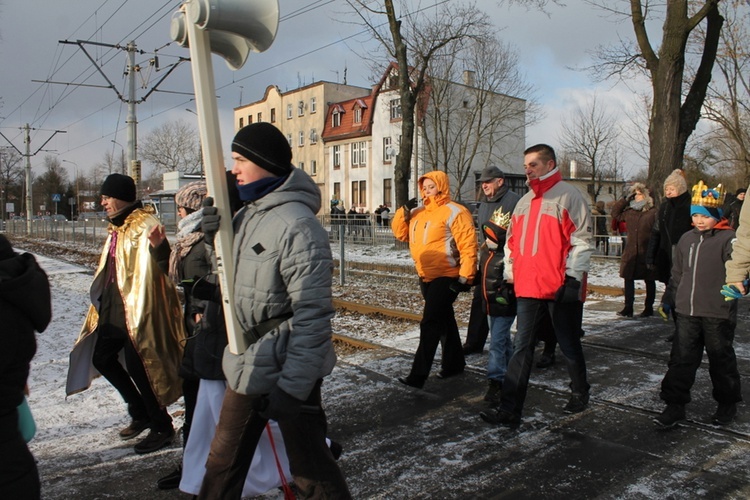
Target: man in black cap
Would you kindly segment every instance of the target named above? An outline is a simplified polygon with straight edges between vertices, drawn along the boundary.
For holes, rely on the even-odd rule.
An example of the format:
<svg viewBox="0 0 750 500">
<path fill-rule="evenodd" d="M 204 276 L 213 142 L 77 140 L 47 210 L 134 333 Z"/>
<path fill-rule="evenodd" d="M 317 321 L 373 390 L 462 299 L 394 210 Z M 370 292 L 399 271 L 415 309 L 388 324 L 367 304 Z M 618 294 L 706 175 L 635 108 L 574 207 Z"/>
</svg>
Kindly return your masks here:
<svg viewBox="0 0 750 500">
<path fill-rule="evenodd" d="M 734 199 L 726 205 L 724 209 L 725 215 L 730 226 L 733 229 L 737 230 L 739 223 L 739 217 L 743 204 L 747 189 L 745 188 L 740 188 L 736 190 Z"/>
<path fill-rule="evenodd" d="M 136 198 L 136 188 L 132 177 L 120 174 L 110 174 L 101 187 L 101 203 L 108 215 L 108 234 L 90 291 L 92 303 L 77 341 L 71 353 L 66 393 L 71 394 L 87 389 L 97 371 L 115 387 L 127 404 L 131 423 L 118 433 L 123 440 L 133 439 L 149 427 L 150 434 L 134 446 L 136 453 L 151 453 L 170 444 L 175 434 L 171 417 L 165 408 L 181 396 L 181 383 L 178 375 L 182 354 L 182 343 L 185 337 L 180 301 L 174 284 L 162 269 L 168 269 L 169 246 L 165 245 L 161 254 L 152 253 L 148 234 L 159 222 L 150 207 L 145 208 Z M 124 352 L 125 368 L 118 360 Z"/>
<path fill-rule="evenodd" d="M 239 499 L 259 439 L 269 419 L 277 421 L 283 437 L 295 485 L 303 498 L 351 498 L 346 482 L 326 442 L 326 417 L 321 404 L 321 386 L 323 378 L 332 372 L 336 359 L 332 342 L 332 257 L 327 234 L 315 216 L 321 206 L 321 193 L 315 182 L 303 171 L 293 167 L 291 149 L 284 135 L 270 123 L 259 122 L 241 128 L 232 141 L 233 174 L 237 176 L 238 191 L 245 205 L 233 219 L 235 265 L 234 310 L 250 345 L 244 353 L 225 351 L 223 365 L 228 385 L 208 460 L 199 499 Z M 213 207 L 204 207 L 203 230 L 207 242 L 212 240 L 219 227 L 219 216 Z"/>
</svg>

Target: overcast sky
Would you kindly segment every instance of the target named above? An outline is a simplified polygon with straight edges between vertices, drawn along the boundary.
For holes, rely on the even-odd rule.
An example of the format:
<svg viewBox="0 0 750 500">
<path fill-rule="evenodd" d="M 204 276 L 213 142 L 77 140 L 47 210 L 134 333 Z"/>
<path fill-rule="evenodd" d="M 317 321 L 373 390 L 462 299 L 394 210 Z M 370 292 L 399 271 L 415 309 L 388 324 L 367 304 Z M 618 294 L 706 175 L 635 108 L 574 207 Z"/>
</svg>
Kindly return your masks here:
<svg viewBox="0 0 750 500">
<path fill-rule="evenodd" d="M 127 107 L 107 85 L 108 84 L 78 45 L 58 43 L 62 40 L 87 40 L 109 45 L 122 44 L 134 39 L 139 50 L 146 51 L 135 58 L 143 68 L 139 76 L 138 99 L 142 98 L 180 57 L 190 57 L 187 50 L 170 41 L 170 17 L 182 2 L 173 0 L 0 0 L 0 130 L 19 150 L 24 148 L 21 128 L 27 123 L 33 127 L 31 153 L 52 137 L 46 148 L 64 160 L 77 163 L 84 172 L 103 160 L 106 151 L 118 155 L 127 144 L 126 125 Z M 545 141 L 555 146 L 561 120 L 593 95 L 625 119 L 623 110 L 634 105 L 633 92 L 625 87 L 593 83 L 587 73 L 571 69 L 590 65 L 590 51 L 599 45 L 615 42 L 618 37 L 632 38 L 632 27 L 626 23 L 617 24 L 581 0 L 569 0 L 565 7 L 551 6 L 546 14 L 517 7 L 507 8 L 492 0 L 478 0 L 478 6 L 489 14 L 503 39 L 514 44 L 520 54 L 521 69 L 536 89 L 545 117 L 540 123 L 527 129 L 527 145 Z M 233 72 L 216 56 L 213 61 L 222 127 L 222 141 L 228 145 L 232 134 L 232 108 L 261 98 L 267 85 L 278 85 L 284 92 L 320 80 L 341 81 L 347 67 L 347 83 L 369 88 L 374 82 L 366 67 L 351 49 L 360 50 L 362 38 L 350 37 L 362 29 L 354 24 L 340 22 L 347 7 L 342 0 L 280 0 L 281 23 L 273 46 L 262 54 L 252 54 L 243 68 Z M 182 63 L 137 109 L 139 139 L 166 120 L 196 121 L 186 108 L 196 109 L 191 100 L 192 84 L 189 63 Z M 126 51 L 95 45 L 84 45 L 110 81 L 126 96 Z M 44 150 L 31 159 L 35 174 L 41 174 Z M 160 72 L 148 66 L 157 48 Z M 83 84 L 88 86 L 37 83 L 33 80 Z M 636 171 L 643 165 L 629 165 Z"/>
</svg>

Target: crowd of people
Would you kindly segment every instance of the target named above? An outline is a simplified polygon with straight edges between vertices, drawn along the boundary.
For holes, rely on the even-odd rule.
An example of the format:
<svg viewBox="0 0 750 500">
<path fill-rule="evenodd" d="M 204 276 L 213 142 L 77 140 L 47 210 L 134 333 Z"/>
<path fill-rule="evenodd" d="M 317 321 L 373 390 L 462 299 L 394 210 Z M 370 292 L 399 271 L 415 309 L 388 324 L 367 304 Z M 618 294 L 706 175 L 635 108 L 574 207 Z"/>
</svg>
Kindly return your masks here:
<svg viewBox="0 0 750 500">
<path fill-rule="evenodd" d="M 148 431 L 133 447 L 136 454 L 152 453 L 172 443 L 176 434 L 167 406 L 182 397 L 185 403 L 181 462 L 157 482 L 159 489 L 178 488 L 201 499 L 237 499 L 279 487 L 292 499 L 291 481 L 302 498 L 352 498 L 337 460 L 342 447 L 328 438 L 320 388 L 336 364 L 332 340 L 332 258 L 328 234 L 315 216 L 321 208 L 321 191 L 306 173 L 292 166 L 290 145 L 276 126 L 260 122 L 239 129 L 231 144 L 233 166 L 227 177 L 231 205 L 225 210 L 214 207 L 204 180 L 184 185 L 175 196 L 180 222 L 172 244 L 151 208 L 138 201 L 133 178 L 111 173 L 101 185 L 101 200 L 110 225 L 90 290 L 91 304 L 71 353 L 66 393 L 86 390 L 95 376 L 102 375 L 121 396 L 130 423 L 117 431 L 121 440 L 133 440 Z M 529 191 L 521 197 L 507 187 L 504 173 L 496 166 L 485 167 L 479 179 L 484 196 L 477 210 L 478 237 L 472 213 L 452 199 L 448 175 L 436 169 L 417 179 L 422 203 L 413 198 L 393 213 L 390 223 L 395 238 L 409 244 L 424 300 L 418 345 L 409 373 L 396 379 L 408 387 L 422 389 L 429 379 L 438 346 L 442 344 L 439 379 L 463 374 L 467 355 L 481 351 L 490 336 L 485 399 L 490 406 L 478 416 L 489 424 L 516 427 L 521 425 L 537 342 L 545 342 L 543 367 L 554 363 L 556 345 L 560 347 L 570 379 L 570 396 L 562 411 L 576 414 L 588 408 L 591 389 L 581 337 L 590 260 L 597 248 L 595 237 L 607 229 L 595 218 L 605 216 L 605 206 L 595 205 L 593 213 L 580 190 L 562 179 L 553 147 L 540 143 L 524 151 L 524 167 Z M 655 314 L 657 278 L 667 286 L 657 308 L 664 318 L 673 317 L 675 328 L 669 365 L 660 388 L 665 410 L 654 419 L 659 428 L 670 428 L 686 418 L 686 407 L 704 349 L 708 354 L 716 410 L 711 420 L 717 425 L 731 424 L 741 400 L 740 379 L 733 345 L 737 303 L 750 290 L 750 208 L 743 206 L 744 189 L 728 204 L 723 188 L 698 184 L 688 191 L 684 173 L 675 170 L 664 182 L 664 201 L 657 207 L 646 184 L 636 183 L 611 208 L 612 219 L 626 224 L 628 235 L 621 262 L 625 305 L 619 316 L 634 317 L 635 279 L 646 282 L 644 318 Z M 0 358 L 0 492 L 9 498 L 40 498 L 39 476 L 20 429 L 25 384 L 35 347 L 34 331 L 43 331 L 51 317 L 49 282 L 30 254 L 18 255 L 0 234 L 0 306 L 13 339 Z M 236 353 L 228 345 L 214 243 L 223 216 L 232 220 L 234 282 L 232 311 L 248 348 Z M 467 342 L 462 345 L 453 305 L 459 294 L 474 290 Z M 380 206 L 380 223 L 388 223 L 388 207 Z M 38 301 L 18 301 L 31 288 Z"/>
</svg>

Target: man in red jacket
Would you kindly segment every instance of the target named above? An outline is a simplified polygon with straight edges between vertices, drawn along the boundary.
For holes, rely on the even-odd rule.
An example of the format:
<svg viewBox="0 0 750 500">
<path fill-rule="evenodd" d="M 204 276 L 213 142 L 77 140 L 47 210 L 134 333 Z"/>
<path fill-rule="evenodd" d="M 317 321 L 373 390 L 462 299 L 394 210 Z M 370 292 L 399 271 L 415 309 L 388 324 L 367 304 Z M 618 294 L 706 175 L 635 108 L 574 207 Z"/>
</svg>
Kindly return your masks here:
<svg viewBox="0 0 750 500">
<path fill-rule="evenodd" d="M 517 300 L 517 330 L 513 353 L 503 383 L 501 404 L 499 410 L 480 413 L 482 418 L 491 423 L 514 427 L 520 424 L 521 416 L 534 354 L 534 342 L 546 313 L 551 317 L 556 337 L 566 361 L 571 380 L 572 396 L 563 410 L 569 414 L 585 410 L 589 399 L 589 387 L 581 341 L 582 306 L 586 291 L 586 280 L 591 255 L 594 251 L 592 221 L 587 202 L 576 188 L 563 181 L 556 164 L 555 152 L 549 145 L 539 144 L 525 150 L 524 166 L 530 190 L 516 205 L 508 232 L 505 251 L 505 276 L 507 281 L 513 283 Z"/>
</svg>

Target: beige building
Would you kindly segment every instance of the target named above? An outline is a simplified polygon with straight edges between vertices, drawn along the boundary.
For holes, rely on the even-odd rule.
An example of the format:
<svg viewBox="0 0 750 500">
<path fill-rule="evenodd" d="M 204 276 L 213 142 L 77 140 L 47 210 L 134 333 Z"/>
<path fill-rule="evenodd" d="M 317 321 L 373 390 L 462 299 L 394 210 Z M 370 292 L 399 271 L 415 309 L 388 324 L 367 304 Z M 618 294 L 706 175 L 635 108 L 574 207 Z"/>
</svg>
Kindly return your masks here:
<svg viewBox="0 0 750 500">
<path fill-rule="evenodd" d="M 322 208 L 326 212 L 331 195 L 328 177 L 329 170 L 326 166 L 326 151 L 321 138 L 324 127 L 329 104 L 370 95 L 371 89 L 329 82 L 321 81 L 286 92 L 281 92 L 277 86 L 268 86 L 261 100 L 235 108 L 234 113 L 234 123 L 235 131 L 248 124 L 263 121 L 272 123 L 284 133 L 292 148 L 292 160 L 295 166 L 307 172 L 314 180 L 321 190 L 323 203 Z"/>
</svg>

